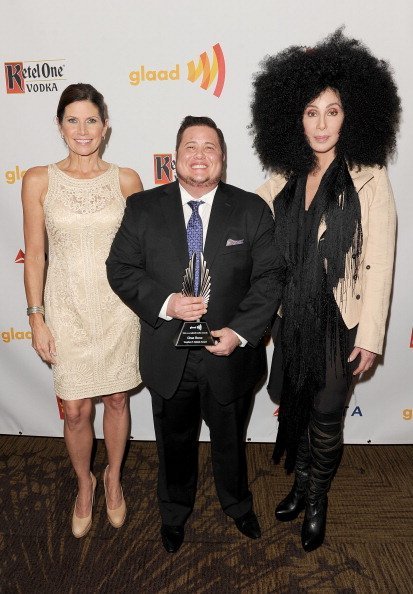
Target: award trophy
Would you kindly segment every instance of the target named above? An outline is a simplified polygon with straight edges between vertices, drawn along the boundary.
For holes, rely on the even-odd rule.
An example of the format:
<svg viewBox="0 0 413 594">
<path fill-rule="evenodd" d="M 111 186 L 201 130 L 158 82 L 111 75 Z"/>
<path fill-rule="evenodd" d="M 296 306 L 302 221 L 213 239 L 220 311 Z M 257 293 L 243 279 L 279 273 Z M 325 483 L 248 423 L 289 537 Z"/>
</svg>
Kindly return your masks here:
<svg viewBox="0 0 413 594">
<path fill-rule="evenodd" d="M 210 274 L 202 254 L 194 253 L 190 259 L 188 267 L 185 271 L 182 288 L 182 295 L 187 296 L 202 296 L 206 304 L 209 302 L 211 282 Z M 202 320 L 195 321 L 183 321 L 175 338 L 174 343 L 175 347 L 181 347 L 186 348 L 203 346 L 208 345 L 214 345 L 215 341 L 210 332 L 207 322 Z M 195 280 L 198 273 L 199 281 L 197 289 Z"/>
</svg>

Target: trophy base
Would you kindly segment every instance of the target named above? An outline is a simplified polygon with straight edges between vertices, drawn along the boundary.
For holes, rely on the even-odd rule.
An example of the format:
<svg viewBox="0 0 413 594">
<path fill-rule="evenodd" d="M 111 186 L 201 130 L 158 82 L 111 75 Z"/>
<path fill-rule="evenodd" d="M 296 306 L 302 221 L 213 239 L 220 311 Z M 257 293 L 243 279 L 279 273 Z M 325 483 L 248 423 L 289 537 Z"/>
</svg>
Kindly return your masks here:
<svg viewBox="0 0 413 594">
<path fill-rule="evenodd" d="M 213 346 L 215 341 L 210 332 L 208 325 L 206 321 L 196 321 L 190 322 L 184 321 L 182 324 L 174 341 L 174 346 L 178 348 L 183 348 L 200 347 L 208 345 Z"/>
</svg>

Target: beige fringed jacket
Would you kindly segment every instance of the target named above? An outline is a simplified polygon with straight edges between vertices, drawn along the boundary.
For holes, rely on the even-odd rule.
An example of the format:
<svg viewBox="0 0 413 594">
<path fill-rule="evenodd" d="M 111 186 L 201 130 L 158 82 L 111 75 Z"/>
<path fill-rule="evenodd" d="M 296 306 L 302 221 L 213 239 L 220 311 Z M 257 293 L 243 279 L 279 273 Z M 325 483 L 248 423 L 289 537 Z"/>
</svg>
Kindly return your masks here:
<svg viewBox="0 0 413 594">
<path fill-rule="evenodd" d="M 355 269 L 351 266 L 351 254 L 347 255 L 345 278 L 334 291 L 335 298 L 347 328 L 353 328 L 358 324 L 355 346 L 380 354 L 382 353 L 386 321 L 388 312 L 393 269 L 396 222 L 396 210 L 392 191 L 386 168 L 372 167 L 362 167 L 359 171 L 351 169 L 350 174 L 359 197 L 361 208 L 361 219 L 363 235 L 363 242 L 359 268 L 355 284 L 351 284 Z M 282 175 L 274 174 L 256 191 L 272 208 L 272 202 L 286 184 L 286 180 Z M 320 240 L 326 228 L 324 220 L 319 225 L 318 239 Z"/>
</svg>

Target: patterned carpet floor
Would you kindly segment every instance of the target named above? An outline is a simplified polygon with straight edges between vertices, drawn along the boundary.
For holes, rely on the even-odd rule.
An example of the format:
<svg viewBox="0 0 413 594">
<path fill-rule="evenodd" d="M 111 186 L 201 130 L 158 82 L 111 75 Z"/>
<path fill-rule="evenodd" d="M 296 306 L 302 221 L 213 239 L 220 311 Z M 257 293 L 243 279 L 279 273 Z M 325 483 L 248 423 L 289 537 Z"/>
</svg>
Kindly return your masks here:
<svg viewBox="0 0 413 594">
<path fill-rule="evenodd" d="M 274 507 L 290 488 L 291 478 L 270 462 L 271 444 L 247 444 L 251 486 L 255 499 L 255 508 L 264 533 L 260 541 L 251 541 L 240 534 L 219 507 L 211 474 L 209 444 L 200 444 L 200 472 L 196 507 L 187 524 L 185 542 L 175 555 L 167 555 L 160 542 L 156 490 L 157 459 L 155 445 L 150 442 L 131 442 L 123 473 L 123 486 L 128 506 L 127 523 L 118 531 L 111 527 L 106 518 L 102 477 L 106 462 L 104 444 L 98 440 L 92 468 L 99 479 L 92 530 L 84 539 L 76 540 L 71 534 L 69 524 L 75 493 L 75 481 L 62 439 L 18 436 L 0 436 L 0 592 L 7 594 L 270 594 L 413 594 L 413 446 L 347 446 L 329 498 L 329 522 L 324 546 L 308 555 L 302 550 L 300 542 L 300 519 L 284 525 L 274 520 Z"/>
</svg>

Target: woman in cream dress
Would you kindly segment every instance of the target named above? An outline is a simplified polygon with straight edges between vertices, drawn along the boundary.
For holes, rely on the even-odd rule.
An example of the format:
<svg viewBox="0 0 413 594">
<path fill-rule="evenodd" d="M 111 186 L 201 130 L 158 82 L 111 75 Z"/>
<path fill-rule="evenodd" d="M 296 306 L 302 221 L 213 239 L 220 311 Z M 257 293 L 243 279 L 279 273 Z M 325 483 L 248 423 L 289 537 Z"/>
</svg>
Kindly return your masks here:
<svg viewBox="0 0 413 594">
<path fill-rule="evenodd" d="M 96 480 L 90 470 L 90 463 L 93 434 L 91 420 L 94 397 L 101 396 L 104 404 L 103 428 L 109 463 L 103 475 L 108 518 L 114 527 L 120 527 L 125 520 L 126 508 L 120 483 L 120 467 L 129 433 L 130 419 L 127 391 L 139 385 L 138 357 L 139 323 L 137 317 L 111 290 L 106 277 L 105 262 L 114 236 L 122 220 L 126 197 L 142 189 L 140 178 L 135 171 L 104 162 L 98 154 L 108 128 L 107 111 L 103 96 L 90 85 L 79 83 L 66 88 L 60 99 L 57 111 L 58 126 L 69 152 L 65 159 L 55 164 L 29 169 L 24 179 L 22 191 L 26 253 L 25 258 L 25 283 L 29 319 L 33 335 L 33 347 L 43 360 L 52 365 L 55 391 L 62 400 L 64 408 L 64 435 L 70 458 L 78 479 L 78 491 L 72 517 L 72 531 L 75 537 L 83 537 L 92 525 L 92 509 Z M 45 254 L 45 230 L 48 238 L 49 258 L 46 283 L 44 288 Z"/>
</svg>

